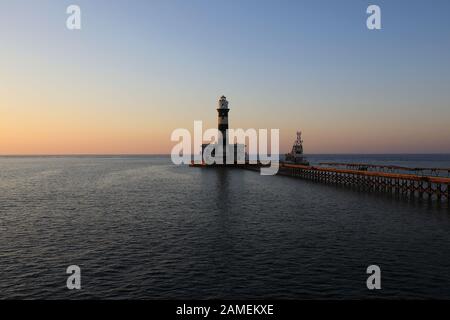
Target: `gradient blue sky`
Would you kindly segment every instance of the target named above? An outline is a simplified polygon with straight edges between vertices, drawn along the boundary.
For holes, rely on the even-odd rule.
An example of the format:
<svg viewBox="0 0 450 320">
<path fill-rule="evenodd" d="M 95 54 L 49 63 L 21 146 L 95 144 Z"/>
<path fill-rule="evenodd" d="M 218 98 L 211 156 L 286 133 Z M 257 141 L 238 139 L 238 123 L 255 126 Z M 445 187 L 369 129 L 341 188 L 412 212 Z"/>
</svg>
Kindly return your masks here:
<svg viewBox="0 0 450 320">
<path fill-rule="evenodd" d="M 289 150 L 297 129 L 303 129 L 306 153 L 450 153 L 450 1 L 368 1 L 358 0 L 328 1 L 204 0 L 164 1 L 74 0 L 68 1 L 0 0 L 0 154 L 57 153 L 167 153 L 171 151 L 170 132 L 179 127 L 192 128 L 193 120 L 204 120 L 207 127 L 216 127 L 216 99 L 224 93 L 230 100 L 230 125 L 237 128 L 281 128 L 281 151 Z M 82 31 L 70 31 L 65 28 L 66 6 L 77 3 L 82 9 Z M 378 4 L 382 11 L 382 31 L 369 31 L 366 27 L 366 9 L 369 4 Z"/>
</svg>

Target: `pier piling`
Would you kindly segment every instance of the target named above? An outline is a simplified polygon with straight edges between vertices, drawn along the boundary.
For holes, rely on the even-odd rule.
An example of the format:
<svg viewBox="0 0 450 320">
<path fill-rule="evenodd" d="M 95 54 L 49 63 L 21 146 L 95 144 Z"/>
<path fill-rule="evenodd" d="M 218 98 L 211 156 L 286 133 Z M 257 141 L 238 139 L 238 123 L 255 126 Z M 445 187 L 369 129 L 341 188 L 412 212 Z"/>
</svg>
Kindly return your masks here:
<svg viewBox="0 0 450 320">
<path fill-rule="evenodd" d="M 391 172 L 384 172 L 349 169 L 343 169 L 309 166 L 285 163 L 280 163 L 280 170 L 279 174 L 311 180 L 319 182 L 350 187 L 369 192 L 371 191 L 393 193 L 399 195 L 431 200 L 435 200 L 440 202 L 445 199 L 450 203 L 450 178 L 434 176 L 428 176 L 413 174 L 403 174 Z"/>
<path fill-rule="evenodd" d="M 343 186 L 357 189 L 366 192 L 383 192 L 405 197 L 424 199 L 431 201 L 441 202 L 447 200 L 450 206 L 450 177 L 429 176 L 414 174 L 405 174 L 401 173 L 348 169 L 342 169 L 326 167 L 320 167 L 280 162 L 278 175 L 289 176 L 324 183 Z M 226 167 L 257 171 L 262 166 L 259 164 L 237 164 Z M 203 164 L 196 164 L 192 163 L 191 166 L 204 168 L 209 167 L 214 168 L 214 165 L 210 166 Z"/>
</svg>

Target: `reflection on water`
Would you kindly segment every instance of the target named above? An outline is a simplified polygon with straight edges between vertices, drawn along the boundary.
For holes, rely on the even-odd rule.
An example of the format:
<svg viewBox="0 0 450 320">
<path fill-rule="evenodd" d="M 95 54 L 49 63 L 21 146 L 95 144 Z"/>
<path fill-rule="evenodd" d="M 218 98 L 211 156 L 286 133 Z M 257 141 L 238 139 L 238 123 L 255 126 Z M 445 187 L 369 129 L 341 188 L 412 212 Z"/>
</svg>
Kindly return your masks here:
<svg viewBox="0 0 450 320">
<path fill-rule="evenodd" d="M 0 298 L 298 298 L 429 297 L 450 298 L 449 256 L 447 252 L 450 244 L 450 216 L 448 208 L 379 194 L 372 194 L 280 176 L 261 176 L 255 172 L 236 169 L 203 169 L 173 166 L 167 157 L 72 157 L 44 158 L 0 158 L 0 265 L 2 272 L 0 283 Z M 366 290 L 366 267 L 377 263 L 382 269 L 382 290 L 376 293 Z M 82 270 L 82 290 L 76 292 L 65 289 L 66 266 L 78 264 Z"/>
</svg>

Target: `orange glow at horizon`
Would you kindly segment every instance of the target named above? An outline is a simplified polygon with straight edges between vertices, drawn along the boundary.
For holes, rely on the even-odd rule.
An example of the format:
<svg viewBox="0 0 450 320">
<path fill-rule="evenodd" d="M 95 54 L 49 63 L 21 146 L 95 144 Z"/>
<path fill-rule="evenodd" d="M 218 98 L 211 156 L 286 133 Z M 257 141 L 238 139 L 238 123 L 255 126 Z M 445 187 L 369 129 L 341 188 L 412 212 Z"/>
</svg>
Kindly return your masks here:
<svg viewBox="0 0 450 320">
<path fill-rule="evenodd" d="M 216 99 L 220 94 L 198 96 L 184 92 L 174 95 L 169 92 L 148 92 L 146 87 L 127 91 L 115 90 L 118 84 L 104 85 L 91 89 L 80 79 L 72 79 L 78 85 L 76 90 L 54 82 L 39 82 L 16 73 L 0 90 L 0 155 L 87 154 L 169 154 L 176 142 L 169 141 L 172 131 L 178 128 L 185 128 L 192 132 L 194 120 L 204 120 L 203 130 L 216 127 Z M 310 107 L 290 105 L 281 110 L 268 103 L 261 112 L 261 105 L 254 102 L 251 98 L 230 95 L 230 128 L 280 129 L 280 154 L 289 152 L 298 129 L 303 131 L 305 153 L 450 153 L 450 128 L 445 118 L 416 116 L 405 118 L 394 114 L 391 118 L 386 118 L 383 112 L 365 111 L 354 118 L 342 115 L 337 111 L 330 111 L 320 105 Z"/>
</svg>

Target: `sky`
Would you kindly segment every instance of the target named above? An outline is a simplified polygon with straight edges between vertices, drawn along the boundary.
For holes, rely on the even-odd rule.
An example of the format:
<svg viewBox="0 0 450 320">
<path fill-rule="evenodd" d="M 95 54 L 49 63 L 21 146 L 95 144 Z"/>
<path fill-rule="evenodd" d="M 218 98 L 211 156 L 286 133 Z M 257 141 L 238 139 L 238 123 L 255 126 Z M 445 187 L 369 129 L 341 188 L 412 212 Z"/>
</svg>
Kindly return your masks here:
<svg viewBox="0 0 450 320">
<path fill-rule="evenodd" d="M 107 0 L 0 0 L 0 154 L 168 154 L 176 143 L 169 140 L 173 130 L 179 128 L 193 129 L 194 120 L 203 120 L 205 129 L 217 127 L 217 99 L 224 94 L 230 102 L 230 128 L 279 128 L 281 152 L 288 152 L 299 130 L 303 131 L 305 153 L 450 153 L 450 1 L 313 0 L 309 1 L 265 0 L 149 0 L 143 1 Z M 80 5 L 82 30 L 66 29 L 66 8 L 72 4 Z M 367 8 L 371 3 L 381 7 L 381 30 L 367 30 Z"/>
</svg>

